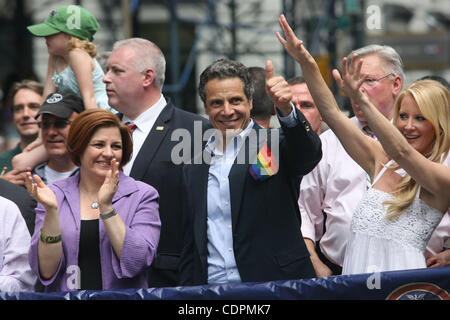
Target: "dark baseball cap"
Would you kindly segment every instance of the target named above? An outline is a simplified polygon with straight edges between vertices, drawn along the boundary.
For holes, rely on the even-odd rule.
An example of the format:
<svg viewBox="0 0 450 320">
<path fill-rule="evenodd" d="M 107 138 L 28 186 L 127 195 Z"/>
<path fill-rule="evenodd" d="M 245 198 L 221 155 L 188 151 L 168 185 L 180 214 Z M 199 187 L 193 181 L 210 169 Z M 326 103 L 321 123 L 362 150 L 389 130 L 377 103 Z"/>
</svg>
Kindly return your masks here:
<svg viewBox="0 0 450 320">
<path fill-rule="evenodd" d="M 47 19 L 42 23 L 29 26 L 27 28 L 33 35 L 41 37 L 49 36 L 61 32 L 69 34 L 83 40 L 89 39 L 88 40 L 92 41 L 94 35 L 99 28 L 100 27 L 98 22 L 90 12 L 82 7 L 75 5 L 61 6 L 55 10 L 52 10 Z"/>
<path fill-rule="evenodd" d="M 82 99 L 77 96 L 73 94 L 67 93 L 53 93 L 48 95 L 46 99 L 42 105 L 39 111 L 35 117 L 37 119 L 40 115 L 45 114 L 51 114 L 59 118 L 67 119 L 71 116 L 73 112 L 80 113 L 84 111 L 84 105 Z"/>
</svg>

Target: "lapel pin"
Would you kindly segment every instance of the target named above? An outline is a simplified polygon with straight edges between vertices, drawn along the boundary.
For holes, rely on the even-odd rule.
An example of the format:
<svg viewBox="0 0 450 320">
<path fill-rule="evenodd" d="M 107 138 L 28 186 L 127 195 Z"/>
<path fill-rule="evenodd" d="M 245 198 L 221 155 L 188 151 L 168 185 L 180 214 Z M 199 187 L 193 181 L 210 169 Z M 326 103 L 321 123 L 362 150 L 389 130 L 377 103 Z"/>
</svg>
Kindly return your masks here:
<svg viewBox="0 0 450 320">
<path fill-rule="evenodd" d="M 307 125 L 306 121 L 303 121 L 303 124 L 307 133 L 308 131 L 309 133 L 310 129 L 309 125 Z"/>
<path fill-rule="evenodd" d="M 156 131 L 163 131 L 164 127 L 165 126 L 157 126 L 156 129 Z"/>
</svg>

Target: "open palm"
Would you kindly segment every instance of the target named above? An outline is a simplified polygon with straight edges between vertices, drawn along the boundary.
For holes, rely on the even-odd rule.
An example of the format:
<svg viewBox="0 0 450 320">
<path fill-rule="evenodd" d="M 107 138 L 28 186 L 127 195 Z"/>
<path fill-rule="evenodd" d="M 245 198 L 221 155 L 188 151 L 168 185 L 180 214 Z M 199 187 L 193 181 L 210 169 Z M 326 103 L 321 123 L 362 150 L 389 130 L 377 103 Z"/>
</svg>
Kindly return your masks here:
<svg viewBox="0 0 450 320">
<path fill-rule="evenodd" d="M 47 209 L 54 209 L 58 207 L 58 203 L 56 197 L 54 193 L 42 180 L 39 176 L 35 174 L 32 178 L 31 172 L 27 172 L 27 177 L 25 181 L 25 184 L 28 191 L 33 197 Z M 33 183 L 33 177 L 34 179 L 36 183 Z"/>
<path fill-rule="evenodd" d="M 310 58 L 311 56 L 307 50 L 303 47 L 303 41 L 297 38 L 297 37 L 288 23 L 284 15 L 281 15 L 278 21 L 286 39 L 281 36 L 279 32 L 276 33 L 277 38 L 284 47 L 291 57 L 295 59 L 299 64 L 302 60 Z"/>
<path fill-rule="evenodd" d="M 119 162 L 115 159 L 111 159 L 111 168 L 108 172 L 103 183 L 98 192 L 98 200 L 100 204 L 108 205 L 112 203 L 112 199 L 114 195 L 118 188 L 119 174 Z"/>
<path fill-rule="evenodd" d="M 367 76 L 361 73 L 361 68 L 363 63 L 363 59 L 361 57 L 358 61 L 356 55 L 353 55 L 348 63 L 347 58 L 343 58 L 342 63 L 342 77 L 339 72 L 336 68 L 332 73 L 334 78 L 341 89 L 343 89 L 347 96 L 356 101 L 359 101 L 360 99 L 364 99 L 365 95 L 360 90 L 361 86 L 364 82 Z"/>
</svg>

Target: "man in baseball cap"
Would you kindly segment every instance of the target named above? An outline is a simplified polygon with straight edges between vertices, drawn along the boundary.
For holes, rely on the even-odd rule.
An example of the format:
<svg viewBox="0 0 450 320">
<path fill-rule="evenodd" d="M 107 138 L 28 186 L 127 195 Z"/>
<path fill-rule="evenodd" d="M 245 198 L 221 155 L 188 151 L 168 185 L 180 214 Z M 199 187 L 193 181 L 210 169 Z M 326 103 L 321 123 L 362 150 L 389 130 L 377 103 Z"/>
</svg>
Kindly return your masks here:
<svg viewBox="0 0 450 320">
<path fill-rule="evenodd" d="M 66 147 L 66 143 L 71 123 L 84 109 L 83 101 L 78 96 L 67 93 L 52 93 L 46 99 L 42 105 L 40 110 L 35 117 L 41 120 L 37 122 L 41 130 L 42 141 L 48 155 L 48 161 L 36 166 L 34 173 L 38 175 L 47 184 L 66 178 L 76 173 L 79 170 L 71 160 Z"/>
<path fill-rule="evenodd" d="M 62 32 L 69 34 L 83 40 L 87 40 L 92 41 L 94 35 L 99 28 L 99 23 L 91 13 L 82 7 L 75 5 L 69 5 L 67 6 L 63 6 L 51 11 L 47 19 L 42 23 L 29 26 L 26 28 L 34 35 L 40 37 L 44 37 L 56 34 Z"/>
<path fill-rule="evenodd" d="M 82 100 L 77 96 L 73 94 L 67 93 L 51 93 L 46 99 L 42 105 L 39 111 L 35 117 L 37 119 L 40 115 L 45 114 L 51 114 L 59 118 L 64 119 L 69 119 L 73 112 L 80 113 L 84 110 L 84 105 Z"/>
</svg>

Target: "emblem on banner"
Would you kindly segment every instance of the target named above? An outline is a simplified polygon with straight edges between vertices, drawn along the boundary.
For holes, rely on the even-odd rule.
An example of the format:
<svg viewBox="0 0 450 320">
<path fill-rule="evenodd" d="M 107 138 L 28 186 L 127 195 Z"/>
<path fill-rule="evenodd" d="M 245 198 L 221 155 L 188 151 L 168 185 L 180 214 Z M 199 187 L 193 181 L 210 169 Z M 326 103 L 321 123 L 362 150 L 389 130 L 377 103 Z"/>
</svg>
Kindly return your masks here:
<svg viewBox="0 0 450 320">
<path fill-rule="evenodd" d="M 447 291 L 432 283 L 408 283 L 410 284 L 403 285 L 397 288 L 389 294 L 386 300 L 450 300 L 450 296 Z"/>
</svg>

